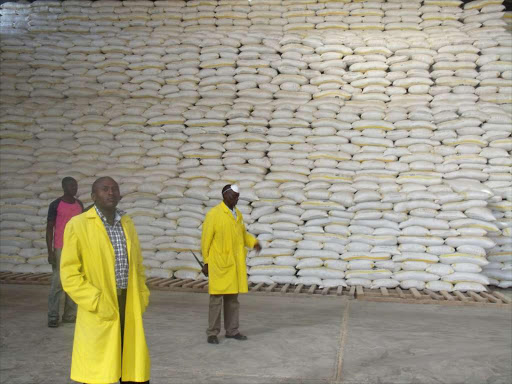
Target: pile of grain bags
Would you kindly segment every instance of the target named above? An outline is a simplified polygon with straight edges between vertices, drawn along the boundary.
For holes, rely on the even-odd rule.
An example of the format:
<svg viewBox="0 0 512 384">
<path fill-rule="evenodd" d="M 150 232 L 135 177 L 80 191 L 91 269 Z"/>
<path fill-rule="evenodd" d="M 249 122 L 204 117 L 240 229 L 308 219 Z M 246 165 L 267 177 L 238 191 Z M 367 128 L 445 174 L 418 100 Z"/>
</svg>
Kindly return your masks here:
<svg viewBox="0 0 512 384">
<path fill-rule="evenodd" d="M 148 276 L 202 278 L 190 251 L 199 252 L 201 225 L 206 211 L 221 200 L 220 191 L 224 184 L 236 182 L 243 188 L 239 206 L 250 229 L 266 247 L 259 257 L 250 252 L 248 262 L 251 282 L 316 284 L 320 286 L 361 285 L 368 287 L 427 287 L 433 290 L 482 289 L 487 283 L 505 285 L 511 281 L 507 271 L 510 255 L 510 149 L 511 40 L 500 1 L 442 1 L 338 2 L 289 0 L 255 1 L 250 2 L 224 1 L 54 1 L 2 4 L 1 91 L 0 136 L 2 149 L 1 246 L 1 270 L 46 271 L 44 234 L 47 205 L 60 194 L 60 178 L 72 174 L 79 182 L 81 200 L 90 204 L 89 187 L 96 177 L 109 174 L 119 180 L 124 197 L 121 205 L 133 216 L 140 234 Z M 468 178 L 485 185 L 476 191 L 457 191 L 455 186 Z"/>
</svg>

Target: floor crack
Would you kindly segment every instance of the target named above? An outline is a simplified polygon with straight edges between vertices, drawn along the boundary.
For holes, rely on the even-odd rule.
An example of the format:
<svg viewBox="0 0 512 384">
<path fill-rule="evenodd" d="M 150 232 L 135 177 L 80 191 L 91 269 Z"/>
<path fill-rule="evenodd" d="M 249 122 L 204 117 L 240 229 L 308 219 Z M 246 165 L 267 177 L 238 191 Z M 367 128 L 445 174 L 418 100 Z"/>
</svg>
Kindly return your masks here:
<svg viewBox="0 0 512 384">
<path fill-rule="evenodd" d="M 340 344 L 338 352 L 337 360 L 337 364 L 335 374 L 333 381 L 337 382 L 341 382 L 342 378 L 343 358 L 344 349 L 347 337 L 348 327 L 348 322 L 350 307 L 350 301 L 347 301 L 346 307 L 343 312 L 343 317 L 341 326 L 340 331 Z"/>
</svg>

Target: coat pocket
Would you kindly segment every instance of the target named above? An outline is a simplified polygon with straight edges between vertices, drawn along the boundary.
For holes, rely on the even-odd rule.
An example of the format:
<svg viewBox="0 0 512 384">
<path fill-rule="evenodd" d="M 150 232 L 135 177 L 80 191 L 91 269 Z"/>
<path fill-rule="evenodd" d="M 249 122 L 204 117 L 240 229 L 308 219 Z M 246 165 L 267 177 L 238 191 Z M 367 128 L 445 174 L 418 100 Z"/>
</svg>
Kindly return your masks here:
<svg viewBox="0 0 512 384">
<path fill-rule="evenodd" d="M 116 319 L 116 310 L 113 305 L 108 301 L 103 293 L 101 293 L 99 297 L 97 312 L 98 316 L 101 320 L 112 321 Z"/>
<path fill-rule="evenodd" d="M 218 258 L 217 256 L 218 263 L 217 263 L 219 268 L 222 269 L 226 269 L 230 268 L 234 265 L 234 261 L 233 256 L 231 253 L 227 252 L 221 252 L 223 253 L 218 253 Z"/>
<path fill-rule="evenodd" d="M 224 247 L 220 247 L 214 246 L 212 250 L 214 251 L 210 254 L 210 258 L 215 266 L 217 268 L 221 270 L 229 268 L 234 265 L 234 261 L 231 253 L 225 250 Z"/>
</svg>

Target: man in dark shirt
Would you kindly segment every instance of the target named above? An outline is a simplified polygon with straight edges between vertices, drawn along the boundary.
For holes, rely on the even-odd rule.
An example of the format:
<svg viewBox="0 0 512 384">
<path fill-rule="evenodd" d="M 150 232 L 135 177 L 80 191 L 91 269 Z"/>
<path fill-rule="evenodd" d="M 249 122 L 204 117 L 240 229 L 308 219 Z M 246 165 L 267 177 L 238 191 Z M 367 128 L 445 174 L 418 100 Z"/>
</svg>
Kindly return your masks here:
<svg viewBox="0 0 512 384">
<path fill-rule="evenodd" d="M 50 204 L 48 212 L 46 235 L 46 239 L 48 250 L 48 261 L 52 266 L 52 276 L 51 285 L 48 302 L 48 327 L 58 327 L 59 321 L 59 310 L 60 298 L 63 291 L 60 279 L 60 259 L 63 246 L 63 235 L 66 224 L 73 217 L 83 212 L 83 205 L 81 201 L 75 198 L 78 188 L 77 181 L 71 177 L 65 177 L 62 181 L 62 187 L 64 194 Z M 62 319 L 63 322 L 74 322 L 76 317 L 76 305 L 66 293 L 65 300 L 64 313 Z"/>
</svg>

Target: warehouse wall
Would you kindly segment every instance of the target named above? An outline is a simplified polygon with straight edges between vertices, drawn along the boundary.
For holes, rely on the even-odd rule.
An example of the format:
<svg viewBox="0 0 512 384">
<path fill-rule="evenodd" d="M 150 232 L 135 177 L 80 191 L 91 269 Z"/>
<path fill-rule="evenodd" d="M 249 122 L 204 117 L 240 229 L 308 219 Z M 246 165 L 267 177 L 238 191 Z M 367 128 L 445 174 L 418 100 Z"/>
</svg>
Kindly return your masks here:
<svg viewBox="0 0 512 384">
<path fill-rule="evenodd" d="M 251 252 L 248 261 L 251 282 L 316 284 L 322 286 L 354 285 L 445 290 L 483 290 L 488 283 L 504 287 L 512 285 L 511 201 L 512 39 L 500 1 L 439 1 L 218 0 L 192 1 L 37 1 L 33 3 L 3 3 L 1 10 L 1 121 L 0 271 L 48 272 L 44 236 L 48 204 L 61 194 L 60 179 L 69 175 L 78 179 L 80 199 L 90 204 L 90 186 L 97 176 L 110 175 L 120 182 L 123 199 L 121 205 L 135 220 L 141 240 L 148 276 L 202 278 L 189 250 L 200 252 L 201 223 L 207 210 L 220 201 L 223 184 L 236 182 L 242 188 L 239 206 L 250 232 L 256 234 L 266 249 L 257 257 Z"/>
</svg>

